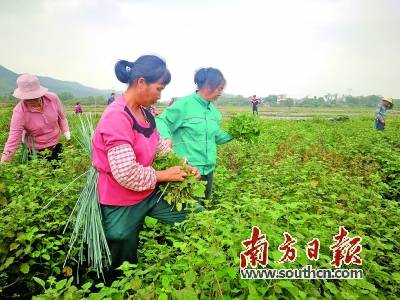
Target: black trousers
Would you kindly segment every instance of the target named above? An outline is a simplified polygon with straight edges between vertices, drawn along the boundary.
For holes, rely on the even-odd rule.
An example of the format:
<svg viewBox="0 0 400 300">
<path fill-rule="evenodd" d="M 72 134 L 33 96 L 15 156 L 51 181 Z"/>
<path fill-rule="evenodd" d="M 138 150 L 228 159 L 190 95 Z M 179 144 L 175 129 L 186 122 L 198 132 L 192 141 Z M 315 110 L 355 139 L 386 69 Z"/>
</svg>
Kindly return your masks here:
<svg viewBox="0 0 400 300">
<path fill-rule="evenodd" d="M 258 107 L 255 105 L 254 104 L 252 109 L 253 115 L 257 114 L 258 116 Z"/>
<path fill-rule="evenodd" d="M 63 144 L 59 143 L 54 146 L 43 149 L 38 150 L 36 151 L 37 157 L 44 158 L 48 160 L 48 161 L 57 160 L 57 161 L 60 160 L 60 155 L 62 151 L 62 145 Z M 33 153 L 30 151 L 28 159 L 30 160 L 33 159 Z"/>
<path fill-rule="evenodd" d="M 213 176 L 213 172 L 210 173 L 206 175 L 201 175 L 201 180 L 203 181 L 207 181 L 205 194 L 205 198 L 206 200 L 210 200 L 212 195 Z"/>
</svg>

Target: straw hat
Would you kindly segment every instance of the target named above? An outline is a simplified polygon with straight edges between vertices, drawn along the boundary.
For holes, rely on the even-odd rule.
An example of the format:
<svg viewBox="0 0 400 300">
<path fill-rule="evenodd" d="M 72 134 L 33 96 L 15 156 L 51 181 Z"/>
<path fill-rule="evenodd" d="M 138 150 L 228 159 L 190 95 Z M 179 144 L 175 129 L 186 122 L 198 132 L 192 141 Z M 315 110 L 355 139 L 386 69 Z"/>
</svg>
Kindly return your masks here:
<svg viewBox="0 0 400 300">
<path fill-rule="evenodd" d="M 393 99 L 389 97 L 385 97 L 381 100 L 386 101 L 391 104 L 393 105 Z"/>
</svg>

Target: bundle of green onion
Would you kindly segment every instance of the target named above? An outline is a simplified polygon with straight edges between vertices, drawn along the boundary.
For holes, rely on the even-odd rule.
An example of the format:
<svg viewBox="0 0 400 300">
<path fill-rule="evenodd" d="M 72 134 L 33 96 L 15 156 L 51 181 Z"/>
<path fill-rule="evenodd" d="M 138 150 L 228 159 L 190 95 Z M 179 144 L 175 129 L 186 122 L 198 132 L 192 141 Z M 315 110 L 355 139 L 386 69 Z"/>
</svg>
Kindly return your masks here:
<svg viewBox="0 0 400 300">
<path fill-rule="evenodd" d="M 26 164 L 28 162 L 29 158 L 30 155 L 32 159 L 38 158 L 37 157 L 37 155 L 35 147 L 34 137 L 29 135 L 27 138 L 27 142 L 30 143 L 31 147 L 30 149 L 26 144 L 27 143 L 22 143 L 22 149 L 21 162 L 22 164 Z"/>
<path fill-rule="evenodd" d="M 73 218 L 76 211 L 76 217 L 73 221 L 74 225 L 68 252 L 64 265 L 64 267 L 77 243 L 79 247 L 78 256 L 78 263 L 82 264 L 85 259 L 89 266 L 96 269 L 98 276 L 103 273 L 103 268 L 111 263 L 111 256 L 103 229 L 100 206 L 98 197 L 97 186 L 98 173 L 96 169 L 91 166 L 87 173 L 86 183 L 78 199 L 65 228 L 64 233 L 69 223 Z M 93 117 L 89 114 L 84 117 L 80 117 L 80 125 L 77 129 L 77 133 L 76 137 L 78 142 L 91 158 L 92 150 L 92 138 L 95 126 Z"/>
<path fill-rule="evenodd" d="M 188 209 L 186 208 L 196 207 L 198 198 L 203 198 L 205 194 L 205 182 L 197 180 L 193 174 L 188 172 L 184 159 L 178 156 L 172 151 L 165 155 L 158 155 L 153 163 L 153 167 L 157 170 L 163 170 L 175 166 L 180 166 L 188 175 L 183 182 L 170 182 L 166 184 L 161 184 L 159 188 L 163 191 L 160 197 L 164 195 L 164 200 L 174 207 L 180 212 L 183 208 Z"/>
</svg>

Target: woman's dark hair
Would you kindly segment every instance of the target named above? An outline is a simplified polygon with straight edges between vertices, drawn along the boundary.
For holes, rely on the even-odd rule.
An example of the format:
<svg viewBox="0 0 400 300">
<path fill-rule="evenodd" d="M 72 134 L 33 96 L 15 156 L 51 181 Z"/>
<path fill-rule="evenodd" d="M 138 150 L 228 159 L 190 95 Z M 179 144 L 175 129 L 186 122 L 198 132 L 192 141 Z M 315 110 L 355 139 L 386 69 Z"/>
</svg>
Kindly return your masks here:
<svg viewBox="0 0 400 300">
<path fill-rule="evenodd" d="M 171 74 L 167 68 L 164 60 L 156 56 L 152 55 L 143 55 L 134 62 L 130 62 L 125 60 L 120 60 L 116 63 L 115 68 L 115 73 L 117 78 L 120 82 L 125 83 L 131 84 L 137 79 L 143 77 L 147 83 L 151 84 L 157 82 L 161 80 L 164 85 L 168 85 L 171 79 Z"/>
<path fill-rule="evenodd" d="M 213 68 L 209 67 L 211 68 L 202 68 L 197 70 L 194 77 L 194 81 L 200 91 L 203 87 L 208 87 L 212 90 L 218 89 L 217 88 L 222 85 L 225 85 L 226 81 L 223 75 L 219 69 Z"/>
</svg>

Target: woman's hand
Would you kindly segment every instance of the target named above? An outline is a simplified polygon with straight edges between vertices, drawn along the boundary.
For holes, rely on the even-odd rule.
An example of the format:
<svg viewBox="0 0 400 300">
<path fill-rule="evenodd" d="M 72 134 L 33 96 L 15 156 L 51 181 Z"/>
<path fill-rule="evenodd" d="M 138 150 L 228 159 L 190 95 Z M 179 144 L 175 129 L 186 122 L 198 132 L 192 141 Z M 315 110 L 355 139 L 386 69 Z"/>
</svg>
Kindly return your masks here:
<svg viewBox="0 0 400 300">
<path fill-rule="evenodd" d="M 187 175 L 179 166 L 175 166 L 162 171 L 156 171 L 156 174 L 157 182 L 179 182 L 184 181 Z"/>
<path fill-rule="evenodd" d="M 184 160 L 184 167 L 190 174 L 194 175 L 197 180 L 199 180 L 201 177 L 199 170 L 197 168 L 193 167 L 188 164 L 188 161 L 185 157 Z"/>
<path fill-rule="evenodd" d="M 187 169 L 190 174 L 194 175 L 197 180 L 199 180 L 201 177 L 200 173 L 198 169 L 189 165 L 186 165 L 185 168 Z"/>
<path fill-rule="evenodd" d="M 66 140 L 69 141 L 71 140 L 71 135 L 70 131 L 68 131 L 63 134 Z"/>
<path fill-rule="evenodd" d="M 172 148 L 173 142 L 172 144 L 172 140 L 168 139 L 166 139 L 166 142 L 169 147 Z"/>
</svg>

